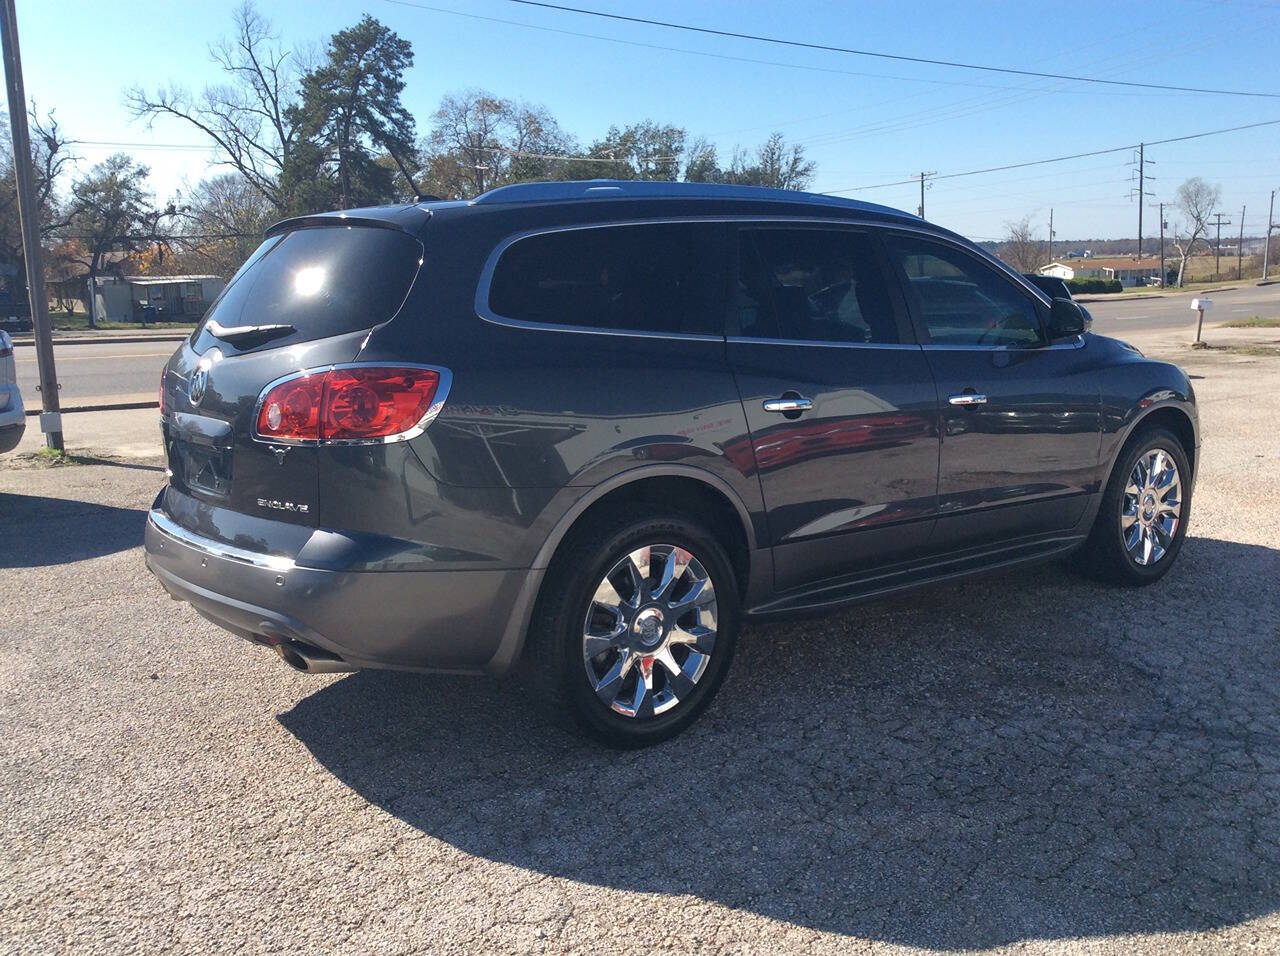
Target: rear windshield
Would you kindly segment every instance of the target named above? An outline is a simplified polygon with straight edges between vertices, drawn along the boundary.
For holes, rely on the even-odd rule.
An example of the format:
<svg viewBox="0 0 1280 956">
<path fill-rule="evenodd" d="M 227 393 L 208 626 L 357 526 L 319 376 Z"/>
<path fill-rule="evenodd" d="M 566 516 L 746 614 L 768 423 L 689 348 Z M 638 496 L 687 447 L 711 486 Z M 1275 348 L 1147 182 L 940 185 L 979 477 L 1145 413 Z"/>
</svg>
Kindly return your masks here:
<svg viewBox="0 0 1280 956">
<path fill-rule="evenodd" d="M 273 347 L 366 329 L 392 318 L 408 295 L 424 252 L 419 241 L 404 233 L 384 228 L 337 226 L 300 229 L 266 239 L 244 264 L 202 320 L 195 337 L 206 333 L 219 334 L 251 326 L 292 326 L 292 331 L 281 329 L 267 340 L 240 335 L 241 345 L 269 343 Z"/>
</svg>

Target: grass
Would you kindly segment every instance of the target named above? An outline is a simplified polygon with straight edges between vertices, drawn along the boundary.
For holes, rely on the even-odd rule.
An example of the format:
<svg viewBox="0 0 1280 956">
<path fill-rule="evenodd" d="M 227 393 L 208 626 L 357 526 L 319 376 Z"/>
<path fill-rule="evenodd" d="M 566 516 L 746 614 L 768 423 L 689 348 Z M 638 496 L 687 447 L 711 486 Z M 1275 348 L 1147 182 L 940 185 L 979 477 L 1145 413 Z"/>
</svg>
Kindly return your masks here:
<svg viewBox="0 0 1280 956">
<path fill-rule="evenodd" d="M 1222 351 L 1230 354 L 1239 355 L 1263 357 L 1280 357 L 1280 347 L 1261 345 L 1248 345 L 1244 346 L 1227 346 L 1220 349 Z"/>
<path fill-rule="evenodd" d="M 1227 328 L 1280 328 L 1280 318 L 1270 318 L 1257 315 L 1254 315 L 1247 318 L 1229 321 L 1221 324 L 1220 327 Z"/>
<path fill-rule="evenodd" d="M 79 453 L 72 451 L 57 451 L 46 446 L 32 452 L 15 455 L 12 461 L 40 467 L 60 467 L 95 464 L 115 464 L 112 458 Z"/>
<path fill-rule="evenodd" d="M 83 463 L 78 460 L 78 456 L 47 447 L 43 447 L 28 456 L 23 456 L 36 463 L 54 467 Z"/>
<path fill-rule="evenodd" d="M 51 313 L 50 317 L 52 328 L 59 331 L 89 331 L 88 316 L 83 313 Z M 192 322 L 153 322 L 145 326 L 146 329 L 169 330 L 183 331 L 193 329 L 196 323 Z M 100 321 L 97 325 L 98 330 L 123 330 L 136 331 L 145 328 L 141 323 Z"/>
</svg>

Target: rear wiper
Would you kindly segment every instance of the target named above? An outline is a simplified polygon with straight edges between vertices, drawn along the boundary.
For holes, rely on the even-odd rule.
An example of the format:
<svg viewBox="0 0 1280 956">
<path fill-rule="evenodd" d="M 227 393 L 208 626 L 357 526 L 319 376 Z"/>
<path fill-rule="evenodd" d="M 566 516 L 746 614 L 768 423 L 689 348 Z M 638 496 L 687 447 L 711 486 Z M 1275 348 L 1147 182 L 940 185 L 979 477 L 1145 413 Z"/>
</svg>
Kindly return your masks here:
<svg viewBox="0 0 1280 956">
<path fill-rule="evenodd" d="M 273 339 L 285 336 L 297 331 L 295 327 L 289 324 L 272 324 L 225 327 L 212 318 L 206 324 L 205 329 L 216 338 L 238 345 L 262 344 Z"/>
</svg>

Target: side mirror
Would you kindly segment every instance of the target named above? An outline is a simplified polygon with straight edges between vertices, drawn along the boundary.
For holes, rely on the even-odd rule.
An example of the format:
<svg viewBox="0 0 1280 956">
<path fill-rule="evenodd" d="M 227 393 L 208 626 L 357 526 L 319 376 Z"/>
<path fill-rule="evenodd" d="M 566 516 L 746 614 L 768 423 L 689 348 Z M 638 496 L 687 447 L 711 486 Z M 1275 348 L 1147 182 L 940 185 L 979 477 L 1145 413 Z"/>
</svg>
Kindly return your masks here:
<svg viewBox="0 0 1280 956">
<path fill-rule="evenodd" d="M 1052 300 L 1048 326 L 1049 339 L 1054 340 L 1076 336 L 1083 334 L 1088 324 L 1084 310 L 1077 304 L 1071 300 L 1063 298 L 1056 298 Z"/>
</svg>

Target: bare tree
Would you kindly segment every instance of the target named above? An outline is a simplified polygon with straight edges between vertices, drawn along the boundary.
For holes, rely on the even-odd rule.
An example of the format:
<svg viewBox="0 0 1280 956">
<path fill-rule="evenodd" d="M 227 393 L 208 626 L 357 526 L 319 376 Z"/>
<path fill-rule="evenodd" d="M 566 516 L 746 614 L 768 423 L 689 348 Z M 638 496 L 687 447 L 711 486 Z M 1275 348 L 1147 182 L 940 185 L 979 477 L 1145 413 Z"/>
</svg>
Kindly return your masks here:
<svg viewBox="0 0 1280 956">
<path fill-rule="evenodd" d="M 63 132 L 52 111 L 42 118 L 33 105 L 30 115 L 30 124 L 36 207 L 40 234 L 46 238 L 66 223 L 66 208 L 58 201 L 56 186 L 74 159 L 69 147 L 70 141 Z M 10 292 L 16 295 L 25 285 L 23 266 L 23 246 L 18 212 L 12 142 L 7 121 L 0 116 L 0 259 L 17 267 L 13 277 L 21 284 Z"/>
<path fill-rule="evenodd" d="M 445 95 L 433 117 L 434 127 L 425 142 L 426 165 L 432 191 L 449 197 L 470 198 L 485 191 L 497 177 L 495 163 L 501 160 L 502 141 L 509 103 L 482 90 L 467 90 Z"/>
<path fill-rule="evenodd" d="M 1186 219 L 1175 227 L 1172 242 L 1179 255 L 1179 265 L 1177 281 L 1178 287 L 1183 287 L 1186 261 L 1197 241 L 1202 241 L 1208 246 L 1207 234 L 1210 218 L 1214 209 L 1220 205 L 1221 195 L 1220 187 L 1210 184 L 1198 176 L 1185 181 L 1177 190 L 1175 205 Z"/>
<path fill-rule="evenodd" d="M 494 187 L 514 182 L 555 177 L 564 165 L 560 158 L 570 152 L 575 144 L 545 107 L 496 97 L 482 90 L 467 90 L 446 95 L 433 117 L 433 128 L 422 145 L 427 191 L 446 197 L 469 198 Z"/>
<path fill-rule="evenodd" d="M 235 35 L 210 46 L 210 56 L 227 77 L 226 83 L 207 86 L 197 95 L 176 84 L 150 93 L 137 86 L 126 93 L 126 104 L 135 117 L 147 119 L 149 125 L 160 117 L 174 117 L 192 126 L 211 138 L 220 163 L 231 166 L 280 213 L 289 208 L 289 198 L 281 193 L 280 178 L 297 138 L 296 117 L 289 115 L 298 95 L 299 65 L 295 56 L 280 47 L 271 26 L 248 1 L 235 10 Z"/>
<path fill-rule="evenodd" d="M 1043 265 L 1046 252 L 1045 242 L 1036 237 L 1031 224 L 1031 218 L 1029 214 L 1018 221 L 1009 221 L 1005 223 L 1006 231 L 1004 239 L 998 250 L 998 256 L 1020 273 L 1033 273 Z"/>
<path fill-rule="evenodd" d="M 229 172 L 202 180 L 186 197 L 180 231 L 173 238 L 173 245 L 184 253 L 183 258 L 201 272 L 210 272 L 229 279 L 260 243 L 265 229 L 278 214 L 273 206 L 236 173 Z"/>
</svg>

